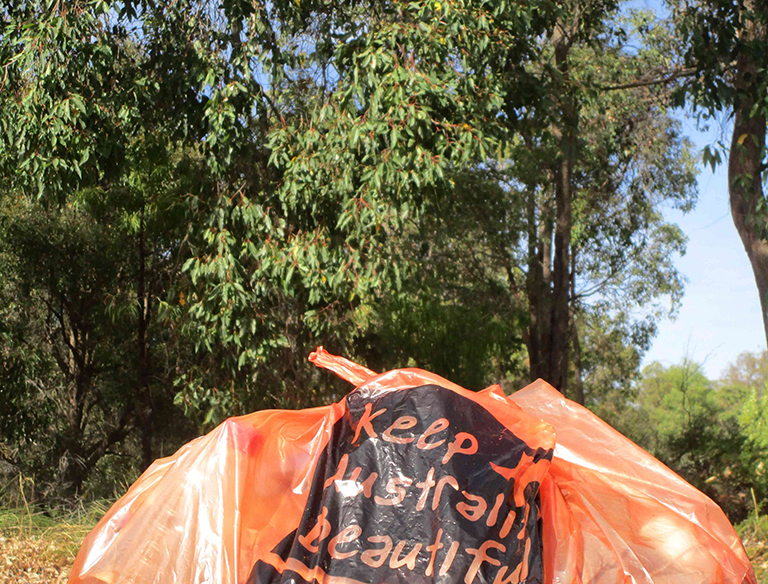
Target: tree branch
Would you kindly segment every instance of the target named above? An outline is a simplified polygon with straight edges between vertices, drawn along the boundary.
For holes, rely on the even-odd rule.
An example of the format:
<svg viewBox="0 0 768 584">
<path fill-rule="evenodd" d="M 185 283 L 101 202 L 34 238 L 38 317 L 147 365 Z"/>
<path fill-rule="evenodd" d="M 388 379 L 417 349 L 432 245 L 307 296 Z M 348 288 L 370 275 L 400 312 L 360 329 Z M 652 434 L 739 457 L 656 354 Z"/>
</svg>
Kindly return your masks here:
<svg viewBox="0 0 768 584">
<path fill-rule="evenodd" d="M 641 79 L 631 82 L 615 85 L 597 85 L 598 88 L 605 91 L 609 91 L 651 86 L 658 85 L 665 85 L 679 78 L 688 77 L 693 76 L 698 70 L 693 67 L 675 69 L 662 76 L 648 79 Z"/>
</svg>

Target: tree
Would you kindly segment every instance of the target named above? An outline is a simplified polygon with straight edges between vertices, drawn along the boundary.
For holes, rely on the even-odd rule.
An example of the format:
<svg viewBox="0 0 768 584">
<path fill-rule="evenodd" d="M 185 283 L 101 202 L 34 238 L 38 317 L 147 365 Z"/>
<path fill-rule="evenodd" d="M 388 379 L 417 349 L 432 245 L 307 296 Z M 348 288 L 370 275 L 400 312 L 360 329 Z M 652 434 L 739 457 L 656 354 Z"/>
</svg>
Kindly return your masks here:
<svg viewBox="0 0 768 584">
<path fill-rule="evenodd" d="M 609 391 L 603 394 L 603 399 L 592 406 L 599 415 L 716 501 L 734 521 L 741 521 L 754 510 L 755 501 L 762 501 L 768 494 L 768 476 L 765 463 L 768 421 L 768 400 L 757 392 L 754 381 L 759 378 L 759 356 L 746 354 L 730 365 L 727 374 L 717 380 L 710 380 L 704 374 L 701 366 L 687 359 L 677 365 L 668 366 L 652 363 L 643 368 L 641 374 L 633 377 L 628 391 Z"/>
<path fill-rule="evenodd" d="M 683 65 L 692 69 L 694 73 L 683 82 L 679 99 L 689 98 L 691 103 L 702 112 L 704 118 L 709 119 L 721 112 L 728 112 L 733 119 L 733 131 L 728 150 L 729 201 L 733 220 L 751 264 L 759 294 L 766 337 L 768 341 L 768 242 L 766 238 L 766 201 L 763 186 L 766 157 L 766 127 L 767 113 L 765 97 L 768 92 L 768 11 L 763 3 L 755 0 L 740 0 L 736 2 L 702 0 L 697 2 L 675 4 L 680 44 L 683 48 Z M 704 152 L 705 161 L 715 166 L 722 160 L 718 151 L 707 148 Z"/>
<path fill-rule="evenodd" d="M 733 521 L 743 520 L 752 508 L 751 488 L 762 501 L 767 492 L 764 471 L 765 444 L 760 444 L 748 422 L 750 415 L 759 416 L 759 407 L 750 408 L 745 399 L 734 401 L 732 388 L 720 388 L 704 376 L 699 365 L 686 360 L 682 364 L 668 367 L 653 363 L 644 368 L 637 390 L 637 397 L 628 406 L 629 416 L 623 420 L 620 429 L 698 488 L 714 499 L 726 512 Z"/>
<path fill-rule="evenodd" d="M 621 423 L 623 417 L 632 415 L 624 406 L 627 400 L 635 397 L 636 383 L 640 376 L 639 372 L 643 349 L 648 344 L 645 338 L 637 338 L 637 323 L 626 313 L 620 311 L 613 314 L 599 306 L 592 309 L 580 311 L 576 316 L 574 325 L 576 329 L 573 339 L 578 342 L 577 358 L 574 363 L 574 388 L 578 389 L 580 380 L 584 397 L 584 404 L 594 411 L 603 419 L 614 426 Z M 574 397 L 579 397 L 576 391 Z"/>
<path fill-rule="evenodd" d="M 417 366 L 433 371 L 469 388 L 480 389 L 494 383 L 500 383 L 510 390 L 520 388 L 527 376 L 523 337 L 526 315 L 525 298 L 509 289 L 508 270 L 517 270 L 511 255 L 504 264 L 495 254 L 494 240 L 513 237 L 500 218 L 519 216 L 519 201 L 509 195 L 498 182 L 499 176 L 486 168 L 450 174 L 454 187 L 441 195 L 439 207 L 413 221 L 401 243 L 406 265 L 412 267 L 400 288 L 364 308 L 370 322 L 359 348 L 367 362 L 377 370 L 406 366 Z"/>
<path fill-rule="evenodd" d="M 306 405 L 302 388 L 320 383 L 304 363 L 306 353 L 318 341 L 353 349 L 365 305 L 398 288 L 411 272 L 400 238 L 410 221 L 435 210 L 442 192 L 450 191 L 452 170 L 484 159 L 501 120 L 513 125 L 519 115 L 513 109 L 534 102 L 533 81 L 525 66 L 536 53 L 535 35 L 547 28 L 552 7 L 546 3 L 513 4 L 413 2 L 395 5 L 341 6 L 304 5 L 294 19 L 264 20 L 265 30 L 248 28 L 248 41 L 241 46 L 260 60 L 266 91 L 254 91 L 249 95 L 263 105 L 246 100 L 210 133 L 263 153 L 258 174 L 248 174 L 231 162 L 221 166 L 238 179 L 226 182 L 219 199 L 199 198 L 208 222 L 204 238 L 193 243 L 193 255 L 185 266 L 193 280 L 187 328 L 215 357 L 219 369 L 204 364 L 187 379 L 180 399 L 190 406 L 227 410 L 277 404 Z M 218 76 L 222 88 L 248 83 L 248 60 Z M 241 119 L 251 120 L 252 132 L 238 129 Z M 510 110 L 501 110 L 503 94 L 509 96 Z M 228 102 L 212 102 L 210 107 L 232 108 Z M 295 47 L 306 38 L 312 39 L 301 52 Z M 266 384 L 276 388 L 269 394 L 260 391 Z M 292 12 L 293 3 L 278 9 Z M 518 92 L 508 92 L 516 81 Z"/>
<path fill-rule="evenodd" d="M 127 369 L 121 358 L 130 339 L 123 335 L 126 329 L 113 321 L 102 306 L 108 292 L 128 284 L 118 271 L 125 263 L 125 251 L 114 231 L 103 229 L 87 215 L 69 207 L 59 213 L 44 210 L 23 200 L 12 203 L 6 201 L 2 216 L 2 253 L 7 281 L 3 291 L 6 353 L 14 356 L 15 365 L 24 369 L 2 392 L 11 394 L 11 414 L 20 415 L 20 420 L 6 418 L 3 425 L 3 436 L 15 438 L 17 452 L 5 458 L 46 485 L 59 471 L 61 482 L 70 494 L 81 492 L 84 480 L 105 454 L 129 433 L 133 401 L 124 381 Z M 6 361 L 3 368 L 6 376 L 14 371 Z M 32 417 L 34 424 L 25 424 L 23 419 Z"/>
<path fill-rule="evenodd" d="M 529 245 L 527 283 L 532 306 L 528 343 L 533 377 L 547 375 L 558 378 L 565 391 L 572 379 L 575 399 L 583 401 L 584 393 L 579 364 L 581 345 L 574 322 L 580 312 L 604 313 L 617 324 L 624 322 L 633 345 L 641 351 L 648 346 L 657 320 L 673 310 L 682 292 L 682 281 L 671 263 L 675 254 L 684 251 L 684 237 L 678 228 L 664 221 L 660 208 L 667 203 L 687 211 L 695 203 L 695 168 L 690 144 L 681 134 L 679 124 L 671 117 L 669 93 L 652 88 L 611 88 L 617 81 L 634 78 L 639 72 L 659 65 L 665 58 L 658 46 L 668 31 L 647 12 L 631 11 L 625 14 L 612 7 L 605 15 L 593 14 L 592 31 L 584 29 L 584 21 L 576 19 L 580 34 L 568 34 L 568 78 L 576 104 L 572 126 L 574 150 L 569 161 L 569 203 L 560 200 L 565 187 L 559 187 L 558 170 L 528 162 L 527 168 L 546 168 L 548 173 L 518 178 L 531 194 L 527 228 Z M 544 140 L 540 161 L 552 160 L 552 143 Z M 564 277 L 568 287 L 562 299 L 558 299 L 557 280 Z M 604 322 L 595 317 L 582 319 L 582 324 Z M 666 310 L 660 301 L 668 296 L 673 302 Z M 551 367 L 561 359 L 560 373 L 555 374 Z M 555 183 L 554 193 L 547 192 L 552 177 Z M 565 339 L 565 345 L 558 345 L 554 339 Z M 552 49 L 557 60 L 557 43 Z M 550 352 L 563 352 L 559 358 Z"/>
<path fill-rule="evenodd" d="M 768 384 L 768 351 L 763 351 L 754 353 L 746 352 L 740 354 L 734 363 L 730 363 L 719 381 L 723 387 L 739 387 L 754 391 L 761 396 Z"/>
<path fill-rule="evenodd" d="M 229 415 L 262 407 L 310 405 L 342 391 L 305 362 L 307 353 L 318 344 L 384 364 L 410 353 L 420 362 L 477 387 L 489 371 L 511 380 L 523 375 L 523 344 L 528 350 L 531 371 L 565 387 L 594 371 L 594 348 L 581 344 L 601 336 L 589 327 L 620 330 L 620 338 L 641 342 L 651 333 L 664 293 L 676 298 L 681 285 L 669 259 L 683 245 L 682 236 L 657 213 L 660 202 L 690 205 L 692 174 L 687 145 L 668 115 L 665 96 L 643 88 L 612 92 L 604 86 L 660 59 L 657 50 L 630 51 L 622 34 L 613 34 L 614 2 L 586 3 L 409 0 L 405 2 L 181 1 L 36 0 L 0 3 L 0 60 L 4 76 L 0 98 L 0 199 L 7 210 L 1 239 L 15 279 L 6 289 L 11 304 L 31 299 L 29 319 L 9 326 L 4 354 L 14 399 L 28 416 L 39 401 L 26 384 L 31 374 L 58 388 L 77 387 L 55 352 L 74 359 L 77 351 L 44 332 L 49 298 L 85 299 L 52 320 L 56 331 L 87 325 L 87 352 L 77 371 L 86 371 L 78 438 L 50 458 L 90 460 L 77 441 L 92 449 L 114 430 L 149 465 L 167 428 L 157 422 L 174 400 L 202 429 Z M 71 261 L 52 248 L 45 263 L 32 261 L 54 231 Z M 46 402 L 48 420 L 67 419 L 68 404 Z M 482 323 L 482 344 L 460 335 L 472 321 Z M 62 284 L 52 278 L 67 261 L 73 266 Z M 119 364 L 123 374 L 113 379 L 104 372 Z M 84 477 L 67 478 L 78 490 Z M 33 351 L 29 339 L 43 340 Z"/>
<path fill-rule="evenodd" d="M 465 306 L 485 304 L 523 331 L 508 334 L 506 343 L 496 343 L 489 352 L 499 364 L 499 354 L 505 354 L 503 371 L 519 379 L 519 368 L 512 372 L 512 357 L 526 347 L 530 379 L 560 380 L 559 388 L 581 402 L 590 391 L 596 400 L 605 387 L 599 380 L 599 354 L 606 362 L 624 363 L 619 383 L 638 367 L 639 356 L 652 338 L 657 320 L 674 310 L 682 295 L 682 279 L 673 266 L 674 256 L 684 250 L 685 238 L 677 227 L 664 221 L 662 207 L 669 204 L 688 211 L 695 201 L 695 165 L 690 143 L 681 135 L 679 124 L 670 114 L 669 92 L 655 88 L 605 89 L 618 80 L 632 79 L 641 71 L 664 62 L 659 46 L 669 35 L 648 13 L 638 12 L 625 17 L 617 13 L 604 17 L 611 20 L 592 22 L 592 30 L 578 29 L 567 52 L 568 78 L 576 109 L 573 131 L 576 149 L 567 163 L 568 187 L 557 187 L 557 173 L 562 171 L 562 138 L 554 123 L 562 117 L 561 90 L 562 74 L 555 66 L 552 39 L 543 46 L 542 63 L 531 67 L 542 88 L 552 94 L 505 135 L 505 147 L 479 166 L 450 173 L 457 188 L 442 192 L 440 209 L 419 219 L 410 246 L 418 271 L 415 288 L 426 288 L 445 304 L 459 302 Z M 565 318 L 559 313 L 555 282 L 564 265 L 555 261 L 557 248 L 569 258 L 565 271 L 568 283 Z M 566 205 L 569 220 L 557 227 L 558 203 Z M 640 50 L 627 44 L 641 33 L 647 39 Z M 625 344 L 633 347 L 634 357 L 625 356 Z M 567 190 L 569 203 L 557 202 Z"/>
<path fill-rule="evenodd" d="M 249 408 L 279 405 L 307 405 L 335 387 L 319 383 L 305 360 L 309 349 L 322 342 L 344 346 L 360 336 L 361 309 L 387 291 L 396 290 L 409 272 L 401 248 L 403 226 L 435 208 L 440 193 L 450 190 L 452 170 L 483 161 L 502 124 L 510 129 L 538 97 L 528 66 L 538 53 L 537 39 L 551 28 L 556 6 L 545 0 L 520 5 L 485 1 L 378 3 L 197 1 L 165 2 L 86 0 L 73 2 L 35 1 L 0 3 L 0 63 L 4 67 L 0 102 L 0 181 L 4 205 L 23 200 L 33 221 L 25 223 L 9 212 L 3 238 L 20 286 L 7 288 L 13 303 L 23 299 L 26 284 L 37 296 L 30 322 L 7 333 L 24 345 L 37 338 L 51 378 L 45 383 L 87 388 L 75 393 L 73 438 L 52 458 L 90 460 L 80 449 L 103 443 L 104 433 L 138 441 L 145 467 L 157 452 L 159 409 L 168 407 L 169 378 L 175 378 L 176 400 L 202 427 Z M 88 326 L 87 356 L 66 345 L 61 363 L 53 359 L 58 344 L 35 329 L 47 313 L 43 299 L 62 296 L 48 277 L 63 263 L 72 264 L 66 280 L 66 298 L 85 299 L 75 313 L 54 315 L 54 329 Z M 3 347 L 27 412 L 37 404 L 25 378 L 38 354 L 15 346 Z M 50 261 L 33 265 L 30 249 L 45 242 L 47 231 L 57 231 L 72 261 L 50 250 Z M 125 373 L 111 385 L 98 376 L 114 359 Z M 67 241 L 66 221 L 75 221 L 96 244 L 80 244 L 76 229 Z M 50 405 L 51 420 L 67 419 L 69 402 Z M 71 384 L 64 366 L 67 357 L 80 361 Z M 78 491 L 84 477 L 65 478 Z M 26 240 L 17 234 L 27 224 Z M 16 357 L 28 359 L 20 369 Z"/>
<path fill-rule="evenodd" d="M 107 455 L 123 456 L 132 451 L 120 444 L 132 434 L 139 438 L 141 469 L 153 462 L 156 443 L 169 438 L 176 444 L 191 434 L 180 419 L 157 423 L 157 419 L 173 417 L 171 389 L 180 360 L 167 354 L 185 354 L 171 330 L 162 326 L 162 314 L 153 306 L 177 278 L 173 271 L 176 240 L 168 210 L 160 214 L 152 203 L 161 204 L 162 196 L 148 203 L 143 199 L 132 199 L 128 190 L 116 185 L 108 191 L 85 191 L 65 205 L 47 206 L 38 200 L 24 196 L 0 197 L 0 247 L 6 284 L 1 292 L 7 329 L 3 347 L 14 359 L 0 365 L 0 369 L 14 380 L 6 387 L 15 402 L 1 433 L 17 453 L 6 458 L 24 472 L 34 476 L 42 484 L 58 483 L 69 494 L 82 494 L 85 481 Z M 19 424 L 17 417 L 38 419 L 36 424 Z"/>
<path fill-rule="evenodd" d="M 188 132 L 187 120 L 195 117 L 192 107 L 180 118 L 163 115 L 179 104 L 173 93 L 158 84 L 159 71 L 152 71 L 130 31 L 130 22 L 112 21 L 109 3 L 30 3 L 3 5 L 0 49 L 6 74 L 0 101 L 5 132 L 0 160 L 3 210 L 2 239 L 17 285 L 10 301 L 29 304 L 31 319 L 16 330 L 23 345 L 39 344 L 39 350 L 57 364 L 58 374 L 48 377 L 40 390 L 52 394 L 46 405 L 56 448 L 45 453 L 43 467 L 67 469 L 60 478 L 72 494 L 81 490 L 85 479 L 105 455 L 138 429 L 144 468 L 154 459 L 156 435 L 165 435 L 156 420 L 170 404 L 170 387 L 175 371 L 159 349 L 167 350 L 169 335 L 160 326 L 159 302 L 176 282 L 174 270 L 184 233 L 183 200 L 186 179 L 195 180 L 194 151 L 178 147 L 178 138 Z M 31 463 L 22 459 L 16 461 L 23 470 Z M 42 480 L 56 473 L 37 471 Z M 67 429 L 60 430 L 60 419 L 67 419 Z M 35 408 L 35 400 L 28 400 L 24 407 Z M 25 383 L 39 382 L 33 373 Z M 57 395 L 59 384 L 67 398 Z M 39 442 L 41 434 L 26 439 Z"/>
</svg>

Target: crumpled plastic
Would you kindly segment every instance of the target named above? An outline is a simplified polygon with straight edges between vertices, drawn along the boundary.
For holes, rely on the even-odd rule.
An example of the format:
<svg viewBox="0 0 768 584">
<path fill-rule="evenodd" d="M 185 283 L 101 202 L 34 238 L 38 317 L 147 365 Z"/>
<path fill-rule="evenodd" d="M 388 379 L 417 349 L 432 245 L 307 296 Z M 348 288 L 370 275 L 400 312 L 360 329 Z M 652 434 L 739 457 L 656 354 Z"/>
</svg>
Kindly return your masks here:
<svg viewBox="0 0 768 584">
<path fill-rule="evenodd" d="M 519 584 L 756 584 L 755 577 L 739 537 L 717 505 L 653 457 L 588 411 L 540 380 L 508 397 L 496 386 L 474 393 L 421 369 L 399 369 L 379 375 L 344 358 L 332 356 L 320 347 L 309 359 L 357 386 L 339 404 L 299 411 L 264 411 L 229 419 L 208 434 L 185 445 L 172 456 L 156 461 L 112 507 L 84 541 L 71 572 L 69 584 Z"/>
</svg>

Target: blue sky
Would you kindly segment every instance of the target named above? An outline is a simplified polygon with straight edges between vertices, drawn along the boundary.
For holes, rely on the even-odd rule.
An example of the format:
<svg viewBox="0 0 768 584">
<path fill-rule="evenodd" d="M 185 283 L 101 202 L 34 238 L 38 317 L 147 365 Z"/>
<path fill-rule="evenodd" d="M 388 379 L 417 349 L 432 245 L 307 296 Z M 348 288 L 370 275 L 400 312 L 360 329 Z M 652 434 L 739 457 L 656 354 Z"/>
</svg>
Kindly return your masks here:
<svg viewBox="0 0 768 584">
<path fill-rule="evenodd" d="M 685 356 L 703 365 L 705 374 L 711 378 L 719 377 L 725 367 L 744 351 L 765 351 L 766 343 L 762 323 L 758 294 L 749 262 L 731 218 L 728 204 L 727 171 L 725 164 L 721 164 L 714 173 L 709 167 L 702 168 L 699 177 L 699 201 L 694 211 L 685 215 L 676 211 L 667 211 L 667 219 L 678 223 L 689 239 L 686 254 L 677 260 L 676 265 L 688 280 L 681 308 L 676 319 L 662 322 L 657 336 L 642 363 L 658 361 L 666 365 L 680 363 Z M 698 131 L 694 119 L 682 116 L 684 130 L 699 150 L 721 138 L 728 144 L 731 129 L 726 124 L 722 127 L 716 124 L 707 132 Z"/>
</svg>

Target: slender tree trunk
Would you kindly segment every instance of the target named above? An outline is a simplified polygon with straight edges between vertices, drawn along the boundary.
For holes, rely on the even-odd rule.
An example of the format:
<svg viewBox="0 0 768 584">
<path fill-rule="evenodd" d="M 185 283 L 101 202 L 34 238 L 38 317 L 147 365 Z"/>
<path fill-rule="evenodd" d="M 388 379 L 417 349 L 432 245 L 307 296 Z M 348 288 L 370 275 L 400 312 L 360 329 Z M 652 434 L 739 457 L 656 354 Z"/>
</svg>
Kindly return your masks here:
<svg viewBox="0 0 768 584">
<path fill-rule="evenodd" d="M 584 406 L 585 399 L 583 381 L 582 356 L 582 352 L 576 316 L 577 314 L 577 306 L 572 303 L 570 309 L 570 331 L 573 354 L 572 358 L 573 364 L 573 383 L 571 399 Z M 576 262 L 578 251 L 574 246 L 571 251 L 571 275 L 570 279 L 571 299 L 575 298 L 575 284 Z"/>
<path fill-rule="evenodd" d="M 766 117 L 761 107 L 756 115 L 752 115 L 752 109 L 758 96 L 753 95 L 752 90 L 758 70 L 749 53 L 744 50 L 737 59 L 736 89 L 742 98 L 734 113 L 734 128 L 730 150 L 728 169 L 729 181 L 729 200 L 733 220 L 751 264 L 759 294 L 765 335 L 768 343 L 768 244 L 755 222 L 760 221 L 765 222 L 758 212 L 758 203 L 764 201 L 764 193 L 762 183 L 762 163 L 765 153 Z M 768 31 L 752 21 L 745 27 L 745 40 L 756 40 L 765 43 L 768 39 Z M 755 9 L 755 1 L 746 1 L 745 9 Z"/>
<path fill-rule="evenodd" d="M 87 476 L 87 470 L 84 464 L 84 439 L 85 425 L 83 420 L 85 405 L 91 386 L 91 372 L 87 344 L 87 337 L 83 331 L 76 328 L 75 321 L 84 324 L 84 320 L 75 318 L 68 314 L 66 306 L 71 304 L 62 298 L 58 317 L 60 338 L 64 340 L 65 357 L 57 359 L 67 386 L 66 425 L 57 446 L 57 455 L 62 473 L 62 492 L 70 498 L 82 493 L 83 484 Z"/>
<path fill-rule="evenodd" d="M 153 432 L 152 421 L 152 415 L 153 411 L 150 393 L 149 380 L 149 352 L 147 344 L 147 332 L 149 316 L 149 302 L 146 287 L 146 256 L 145 233 L 145 213 L 144 206 L 142 203 L 138 247 L 138 256 L 139 266 L 137 288 L 138 314 L 137 332 L 138 340 L 138 379 L 140 403 L 139 411 L 140 415 L 139 423 L 141 434 L 142 460 L 141 465 L 144 470 L 153 462 L 152 439 Z"/>
<path fill-rule="evenodd" d="M 575 322 L 573 322 L 572 331 L 573 358 L 574 372 L 573 385 L 571 399 L 582 405 L 584 404 L 585 399 L 582 374 L 582 370 L 581 347 L 578 330 Z"/>
<path fill-rule="evenodd" d="M 62 492 L 69 497 L 76 496 L 82 493 L 83 484 L 87 475 L 87 471 L 84 466 L 83 433 L 82 420 L 75 411 L 69 410 L 67 418 L 67 423 L 61 443 L 61 453 L 58 457 L 60 462 L 64 460 L 62 479 Z"/>
<path fill-rule="evenodd" d="M 532 381 L 539 377 L 538 371 L 541 358 L 540 340 L 538 330 L 539 290 L 541 286 L 541 267 L 537 257 L 538 227 L 536 216 L 536 193 L 535 188 L 528 188 L 526 192 L 528 196 L 526 212 L 527 234 L 528 245 L 526 286 L 529 303 L 529 322 L 525 337 L 528 352 L 530 375 Z"/>
<path fill-rule="evenodd" d="M 552 275 L 551 264 L 553 220 L 552 200 L 546 195 L 539 211 L 538 223 L 536 219 L 536 193 L 532 190 L 528 208 L 528 226 L 529 248 L 527 287 L 527 293 L 529 300 L 529 314 L 530 322 L 527 337 L 530 375 L 531 381 L 540 378 L 550 380 L 551 322 L 551 309 L 552 303 L 551 280 Z"/>
<path fill-rule="evenodd" d="M 549 382 L 562 392 L 567 391 L 568 381 L 570 334 L 570 294 L 572 207 L 572 172 L 576 149 L 576 128 L 578 121 L 576 105 L 569 84 L 568 53 L 570 49 L 570 41 L 562 37 L 555 42 L 555 64 L 561 76 L 558 86 L 559 99 L 561 104 L 561 121 L 556 130 L 560 148 L 559 156 L 555 169 L 556 219 L 555 219 L 551 328 L 550 375 Z"/>
</svg>

